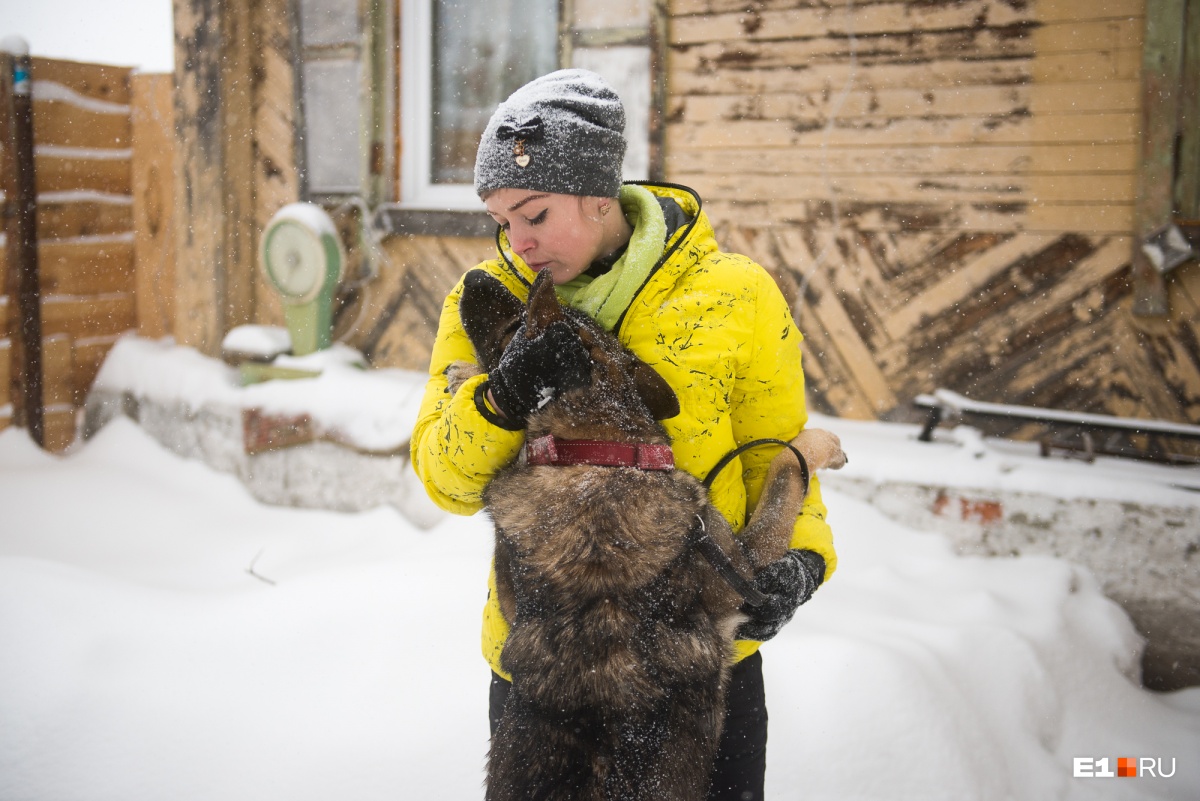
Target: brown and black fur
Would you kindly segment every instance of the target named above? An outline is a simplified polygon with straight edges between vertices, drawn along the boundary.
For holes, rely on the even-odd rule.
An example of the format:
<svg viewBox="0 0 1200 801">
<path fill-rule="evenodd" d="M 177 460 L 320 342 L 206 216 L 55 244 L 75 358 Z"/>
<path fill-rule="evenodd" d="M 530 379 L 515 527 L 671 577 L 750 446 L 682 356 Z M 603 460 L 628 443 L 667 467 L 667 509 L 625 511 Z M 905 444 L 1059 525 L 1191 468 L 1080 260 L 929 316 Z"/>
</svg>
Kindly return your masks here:
<svg viewBox="0 0 1200 801">
<path fill-rule="evenodd" d="M 762 499 L 742 536 L 735 539 L 728 524 L 708 502 L 706 488 L 686 472 L 588 466 L 529 466 L 521 460 L 498 473 L 483 495 L 496 528 L 495 565 L 499 605 L 512 627 L 500 660 L 514 681 L 489 754 L 486 795 L 489 801 L 531 799 L 695 801 L 704 797 L 721 730 L 734 631 L 740 622 L 742 599 L 688 543 L 688 531 L 699 519 L 745 577 L 783 555 L 807 490 L 794 455 L 786 450 L 772 463 Z M 527 308 L 498 281 L 480 270 L 467 274 L 459 311 L 480 360 L 479 366 L 459 362 L 448 370 L 453 390 L 470 375 L 493 367 L 522 320 L 533 337 L 555 320 L 567 320 L 592 355 L 592 386 L 564 393 L 529 417 L 527 439 L 549 434 L 561 438 L 668 444 L 668 437 L 658 421 L 678 414 L 678 402 L 667 383 L 585 315 L 560 306 L 547 273 L 535 281 Z M 844 459 L 835 436 L 810 429 L 795 441 L 813 467 L 838 467 Z"/>
</svg>

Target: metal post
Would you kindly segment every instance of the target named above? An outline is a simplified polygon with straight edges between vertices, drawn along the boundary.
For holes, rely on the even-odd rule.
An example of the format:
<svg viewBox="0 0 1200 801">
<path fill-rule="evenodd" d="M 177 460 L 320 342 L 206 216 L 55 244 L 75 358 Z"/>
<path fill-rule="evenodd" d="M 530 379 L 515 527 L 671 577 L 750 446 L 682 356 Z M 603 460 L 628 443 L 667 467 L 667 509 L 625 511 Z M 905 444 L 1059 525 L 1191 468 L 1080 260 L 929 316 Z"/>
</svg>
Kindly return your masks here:
<svg viewBox="0 0 1200 801">
<path fill-rule="evenodd" d="M 27 45 L 20 39 L 6 39 L 0 47 L 12 56 L 3 59 L 11 64 L 11 91 L 9 107 L 0 111 L 7 117 L 9 171 L 5 214 L 9 262 L 7 288 L 16 303 L 15 319 L 11 332 L 13 340 L 13 382 L 18 385 L 14 400 L 14 423 L 25 426 L 34 442 L 44 447 L 44 422 L 42 350 L 37 243 L 37 214 L 34 164 L 31 62 Z"/>
</svg>

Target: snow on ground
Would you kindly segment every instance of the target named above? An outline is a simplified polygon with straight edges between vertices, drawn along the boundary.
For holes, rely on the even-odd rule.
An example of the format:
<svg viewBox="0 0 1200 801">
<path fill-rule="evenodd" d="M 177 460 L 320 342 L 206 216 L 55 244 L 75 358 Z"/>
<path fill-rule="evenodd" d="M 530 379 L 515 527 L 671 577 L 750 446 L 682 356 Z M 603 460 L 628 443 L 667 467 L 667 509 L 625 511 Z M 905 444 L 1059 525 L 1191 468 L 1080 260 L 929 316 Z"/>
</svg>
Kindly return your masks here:
<svg viewBox="0 0 1200 801">
<path fill-rule="evenodd" d="M 0 436 L 0 799 L 425 799 L 478 799 L 487 744 L 487 669 L 479 653 L 479 626 L 491 549 L 487 519 L 447 517 L 430 531 L 418 531 L 393 507 L 351 514 L 267 507 L 253 500 L 236 479 L 165 451 L 131 422 L 119 418 L 65 459 L 39 452 L 18 429 Z M 988 559 L 956 556 L 939 536 L 902 527 L 829 483 L 825 495 L 841 553 L 838 574 L 763 652 L 771 717 L 768 799 L 847 800 L 1194 799 L 1200 797 L 1200 688 L 1162 695 L 1141 690 L 1136 679 L 1140 641 L 1121 609 L 1103 597 L 1087 571 L 1051 558 Z M 848 475 L 939 475 L 943 481 L 1032 481 L 1039 470 L 1054 470 L 1058 492 L 1083 491 L 1082 464 L 1028 460 L 957 432 L 958 449 L 911 444 L 912 427 L 819 420 L 842 434 L 851 458 Z M 1077 758 L 1159 758 L 1171 778 L 1072 778 Z M 1144 482 L 1121 481 L 1127 494 L 1198 501 L 1146 467 Z"/>
</svg>

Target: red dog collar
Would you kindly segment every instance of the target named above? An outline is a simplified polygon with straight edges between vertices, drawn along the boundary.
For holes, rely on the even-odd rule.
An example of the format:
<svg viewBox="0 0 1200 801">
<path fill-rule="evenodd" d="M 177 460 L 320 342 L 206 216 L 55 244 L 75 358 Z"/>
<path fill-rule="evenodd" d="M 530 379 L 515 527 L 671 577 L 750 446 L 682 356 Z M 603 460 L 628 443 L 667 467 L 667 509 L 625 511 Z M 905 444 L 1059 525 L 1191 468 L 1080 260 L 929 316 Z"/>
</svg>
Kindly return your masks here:
<svg viewBox="0 0 1200 801">
<path fill-rule="evenodd" d="M 527 442 L 526 447 L 527 463 L 531 465 L 553 465 L 557 466 L 586 465 L 621 467 L 634 467 L 644 470 L 674 470 L 674 460 L 670 446 L 661 444 L 638 444 L 585 440 L 566 440 L 547 435 Z"/>
</svg>

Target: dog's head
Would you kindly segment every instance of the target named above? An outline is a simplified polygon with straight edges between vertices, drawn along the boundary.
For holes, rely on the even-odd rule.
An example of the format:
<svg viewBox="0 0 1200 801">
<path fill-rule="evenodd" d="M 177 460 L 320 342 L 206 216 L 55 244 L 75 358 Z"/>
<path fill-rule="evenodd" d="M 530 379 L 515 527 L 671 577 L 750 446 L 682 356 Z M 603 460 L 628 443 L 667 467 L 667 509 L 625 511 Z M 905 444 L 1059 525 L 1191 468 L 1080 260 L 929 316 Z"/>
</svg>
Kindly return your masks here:
<svg viewBox="0 0 1200 801">
<path fill-rule="evenodd" d="M 462 325 L 476 352 L 481 367 L 488 372 L 497 365 L 505 348 L 524 322 L 524 337 L 537 338 L 552 322 L 565 321 L 589 353 L 592 365 L 590 386 L 566 393 L 548 407 L 565 405 L 585 414 L 588 407 L 597 412 L 597 403 L 639 404 L 653 421 L 667 419 L 680 413 L 676 394 L 661 376 L 620 344 L 618 340 L 585 314 L 563 306 L 558 300 L 549 271 L 539 273 L 531 289 L 528 303 L 524 304 L 498 280 L 482 270 L 472 270 L 466 274 L 459 308 Z"/>
</svg>

